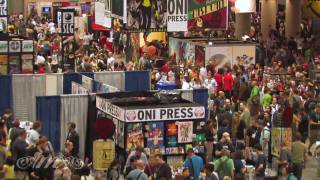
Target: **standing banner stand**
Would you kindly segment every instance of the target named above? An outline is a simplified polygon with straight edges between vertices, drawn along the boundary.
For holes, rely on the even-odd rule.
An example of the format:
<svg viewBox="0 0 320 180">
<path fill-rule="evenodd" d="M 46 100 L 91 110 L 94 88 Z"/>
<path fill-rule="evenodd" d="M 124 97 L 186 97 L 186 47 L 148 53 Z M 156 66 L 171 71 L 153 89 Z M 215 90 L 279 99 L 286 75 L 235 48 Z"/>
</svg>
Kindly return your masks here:
<svg viewBox="0 0 320 180">
<path fill-rule="evenodd" d="M 101 94 L 96 96 L 97 118 L 104 117 L 113 121 L 115 128 L 113 139 L 117 147 L 128 153 L 132 150 L 139 146 L 143 147 L 148 155 L 162 154 L 170 165 L 177 171 L 182 165 L 186 150 L 190 148 L 194 148 L 196 152 L 201 155 L 205 154 L 204 143 L 204 134 L 201 127 L 205 124 L 205 107 L 201 105 L 182 99 L 180 94 L 159 92 L 116 92 L 118 93 Z M 126 155 L 118 153 L 117 157 Z"/>
</svg>

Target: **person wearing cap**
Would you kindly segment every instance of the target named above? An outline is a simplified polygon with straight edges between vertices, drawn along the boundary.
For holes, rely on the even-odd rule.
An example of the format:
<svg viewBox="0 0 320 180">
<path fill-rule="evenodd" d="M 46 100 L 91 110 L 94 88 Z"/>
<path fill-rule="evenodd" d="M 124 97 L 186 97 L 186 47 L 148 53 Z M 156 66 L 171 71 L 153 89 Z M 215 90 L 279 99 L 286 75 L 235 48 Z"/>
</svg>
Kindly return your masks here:
<svg viewBox="0 0 320 180">
<path fill-rule="evenodd" d="M 219 178 L 220 179 L 224 179 L 227 177 L 234 179 L 234 165 L 233 161 L 230 157 L 230 152 L 226 146 L 224 146 L 221 151 L 221 157 L 218 159 L 213 162 L 215 163 L 213 163 L 215 168 L 214 169 L 216 173 L 217 171 Z"/>
<path fill-rule="evenodd" d="M 200 180 L 200 172 L 202 169 L 204 164 L 203 159 L 199 156 L 195 155 L 193 148 L 189 148 L 187 151 L 187 155 L 186 160 L 185 160 L 183 165 L 184 167 L 189 169 L 190 173 L 190 176 L 193 176 L 194 180 Z"/>
</svg>

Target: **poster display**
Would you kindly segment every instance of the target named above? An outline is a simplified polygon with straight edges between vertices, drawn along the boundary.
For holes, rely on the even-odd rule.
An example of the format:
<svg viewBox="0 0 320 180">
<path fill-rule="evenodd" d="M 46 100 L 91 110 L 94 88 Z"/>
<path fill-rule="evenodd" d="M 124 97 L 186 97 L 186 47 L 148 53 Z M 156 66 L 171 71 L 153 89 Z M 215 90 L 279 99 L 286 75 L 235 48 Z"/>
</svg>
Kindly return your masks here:
<svg viewBox="0 0 320 180">
<path fill-rule="evenodd" d="M 167 20 L 167 31 L 170 32 L 187 31 L 188 29 L 188 0 L 167 0 L 168 17 Z"/>
<path fill-rule="evenodd" d="M 178 127 L 176 123 L 174 122 L 170 122 L 166 123 L 166 137 L 167 147 L 176 147 L 177 145 L 178 131 Z"/>
<path fill-rule="evenodd" d="M 172 167 L 173 172 L 177 172 L 179 168 L 183 167 L 184 157 L 185 156 L 168 156 L 167 159 L 167 164 L 171 167 Z"/>
<path fill-rule="evenodd" d="M 166 1 L 164 0 L 151 0 L 147 1 L 143 0 L 127 0 L 127 29 L 131 32 L 140 32 L 144 31 L 163 32 L 167 31 L 167 14 Z"/>
<path fill-rule="evenodd" d="M 146 147 L 151 148 L 160 147 L 164 146 L 163 141 L 164 143 L 164 123 L 162 122 L 152 122 L 150 123 L 146 123 L 145 128 L 146 134 L 145 132 L 146 142 L 147 142 Z"/>
<path fill-rule="evenodd" d="M 21 64 L 20 60 L 20 56 L 18 55 L 10 55 L 9 58 L 9 74 L 17 74 L 21 73 L 20 62 Z"/>
<path fill-rule="evenodd" d="M 6 53 L 7 55 L 8 51 L 8 41 L 0 41 L 0 53 Z"/>
<path fill-rule="evenodd" d="M 210 29 L 219 30 L 223 30 L 227 29 L 228 21 L 228 0 L 210 0 L 206 1 L 202 0 L 189 0 L 188 15 L 188 30 Z"/>
<path fill-rule="evenodd" d="M 8 69 L 8 56 L 6 55 L 0 55 L 0 75 L 7 75 Z"/>
<path fill-rule="evenodd" d="M 195 49 L 195 65 L 200 66 L 200 67 L 205 65 L 205 47 L 203 46 L 197 46 L 196 44 Z"/>
<path fill-rule="evenodd" d="M 320 17 L 320 1 L 316 0 L 303 0 L 302 7 L 302 12 L 303 18 L 307 18 L 318 19 L 319 21 Z"/>
<path fill-rule="evenodd" d="M 95 170 L 103 171 L 107 170 L 113 161 L 115 157 L 115 145 L 114 141 L 108 140 L 107 141 L 101 140 L 95 140 L 93 143 L 93 166 Z"/>
<path fill-rule="evenodd" d="M 285 145 L 291 152 L 292 142 L 292 129 L 290 128 L 272 128 L 271 137 L 271 154 L 277 157 L 281 156 L 280 155 L 281 145 L 283 143 L 285 143 Z"/>
<path fill-rule="evenodd" d="M 127 129 L 126 127 L 127 133 L 126 149 L 129 150 L 134 149 L 139 146 L 144 147 L 144 143 L 143 128 L 143 124 L 141 123 L 134 123 L 130 124 L 127 124 Z"/>
<path fill-rule="evenodd" d="M 33 40 L 26 40 L 22 41 L 22 52 L 28 52 L 33 53 L 34 52 L 34 48 L 33 47 L 34 43 Z"/>
<path fill-rule="evenodd" d="M 34 58 L 33 54 L 23 54 L 21 55 L 22 67 L 22 73 L 28 74 L 33 73 L 33 66 Z"/>
<path fill-rule="evenodd" d="M 176 123 L 178 124 L 178 143 L 188 143 L 192 142 L 193 134 L 193 122 L 191 121 L 187 122 L 180 122 Z"/>
<path fill-rule="evenodd" d="M 170 38 L 169 41 L 169 56 L 174 58 L 175 59 L 177 63 L 182 63 L 187 64 L 196 62 L 195 61 L 195 46 L 193 43 L 175 38 Z"/>
<path fill-rule="evenodd" d="M 236 65 L 242 65 L 247 68 L 250 64 L 255 64 L 256 47 L 254 46 L 233 46 L 232 61 L 232 65 L 238 64 Z"/>
<path fill-rule="evenodd" d="M 228 63 L 232 64 L 232 59 L 233 47 L 231 46 L 225 46 L 221 47 L 217 46 L 218 47 L 207 47 L 206 49 L 206 53 L 205 57 L 206 61 L 213 61 L 217 69 L 222 67 L 226 64 Z"/>
<path fill-rule="evenodd" d="M 5 33 L 7 33 L 8 25 L 7 17 L 0 17 L 0 32 Z"/>
</svg>

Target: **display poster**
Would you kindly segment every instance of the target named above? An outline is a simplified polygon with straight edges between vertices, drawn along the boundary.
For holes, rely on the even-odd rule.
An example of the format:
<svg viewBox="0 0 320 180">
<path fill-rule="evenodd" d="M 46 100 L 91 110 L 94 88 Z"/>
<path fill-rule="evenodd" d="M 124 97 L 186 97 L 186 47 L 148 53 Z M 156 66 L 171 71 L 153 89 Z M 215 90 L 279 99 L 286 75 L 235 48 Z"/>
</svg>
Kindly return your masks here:
<svg viewBox="0 0 320 180">
<path fill-rule="evenodd" d="M 238 45 L 240 46 L 233 46 L 232 59 L 232 65 L 238 64 L 236 65 L 242 65 L 247 68 L 251 64 L 255 64 L 256 54 L 256 49 L 255 45 L 248 46 L 244 46 Z"/>
<path fill-rule="evenodd" d="M 206 53 L 205 58 L 207 62 L 206 61 L 206 65 L 209 61 L 212 61 L 216 68 L 216 70 L 219 68 L 223 67 L 224 65 L 228 63 L 231 65 L 232 63 L 232 59 L 233 47 L 231 46 L 212 46 L 206 48 Z"/>
<path fill-rule="evenodd" d="M 167 31 L 170 32 L 187 31 L 188 29 L 188 0 L 167 0 L 168 17 L 167 20 Z"/>
<path fill-rule="evenodd" d="M 9 74 L 19 74 L 21 73 L 20 62 L 21 64 L 20 57 L 19 55 L 10 55 L 9 58 Z"/>
<path fill-rule="evenodd" d="M 187 122 L 178 122 L 178 143 L 188 143 L 192 142 L 193 134 L 193 122 L 191 121 Z"/>
<path fill-rule="evenodd" d="M 277 157 L 281 156 L 280 155 L 281 145 L 283 143 L 285 143 L 285 145 L 291 152 L 292 142 L 292 129 L 290 128 L 272 128 L 271 137 L 271 154 Z"/>
<path fill-rule="evenodd" d="M 256 0 L 235 0 L 235 13 L 252 13 L 256 12 Z"/>
<path fill-rule="evenodd" d="M 320 17 L 320 1 L 318 0 L 303 0 L 302 9 L 302 14 L 304 18 L 307 18 L 318 19 L 319 21 Z"/>
<path fill-rule="evenodd" d="M 228 23 L 228 0 L 206 0 L 208 1 L 202 0 L 189 0 L 188 13 L 188 30 L 197 30 L 206 29 L 219 30 L 223 30 L 227 29 Z"/>
<path fill-rule="evenodd" d="M 8 56 L 6 55 L 0 55 L 0 75 L 7 75 L 8 71 Z"/>
<path fill-rule="evenodd" d="M 82 75 L 82 86 L 88 90 L 88 92 L 92 92 L 93 84 L 93 79 L 90 78 L 84 75 Z"/>
<path fill-rule="evenodd" d="M 127 0 L 127 30 L 131 32 L 141 32 L 145 31 L 158 32 L 166 32 L 167 30 L 167 15 L 166 0 Z"/>
<path fill-rule="evenodd" d="M 9 52 L 12 53 L 20 53 L 21 51 L 21 41 L 9 41 Z"/>
<path fill-rule="evenodd" d="M 166 124 L 166 137 L 167 147 L 175 147 L 177 146 L 178 130 L 177 124 L 174 122 L 169 122 L 167 123 Z"/>
<path fill-rule="evenodd" d="M 111 9 L 110 3 L 109 5 L 110 0 L 106 0 L 107 3 L 105 3 L 105 0 L 96 0 L 95 3 L 95 24 L 100 25 L 104 27 L 111 28 L 112 22 L 112 18 L 110 16 Z M 108 12 L 110 13 L 107 13 Z"/>
<path fill-rule="evenodd" d="M 141 123 L 133 123 L 125 125 L 127 126 L 126 131 L 127 129 L 127 134 L 126 149 L 129 150 L 134 149 L 139 146 L 144 147 L 144 143 L 143 128 L 143 124 Z"/>
<path fill-rule="evenodd" d="M 189 64 L 193 64 L 195 60 L 195 46 L 193 43 L 186 41 L 181 40 L 176 38 L 169 38 L 169 56 L 176 60 L 177 63 Z"/>
<path fill-rule="evenodd" d="M 70 9 L 61 9 L 61 35 L 66 36 L 74 35 L 75 23 L 75 14 L 74 10 Z"/>
<path fill-rule="evenodd" d="M 120 121 L 118 123 L 118 132 L 120 132 L 116 135 L 118 136 L 117 139 L 118 143 L 117 143 L 119 147 L 124 148 L 125 148 L 125 137 L 124 139 L 125 131 L 125 123 Z"/>
<path fill-rule="evenodd" d="M 8 25 L 7 17 L 0 17 L 0 32 L 5 33 L 7 33 Z"/>
<path fill-rule="evenodd" d="M 148 149 L 149 148 L 162 147 L 164 142 L 164 123 L 162 122 L 152 122 L 150 123 L 146 123 L 145 128 L 145 132 L 146 130 L 145 136 L 147 144 Z"/>
<path fill-rule="evenodd" d="M 8 51 L 8 41 L 0 41 L 0 53 L 6 53 L 7 55 Z"/>
<path fill-rule="evenodd" d="M 8 15 L 7 0 L 0 0 L 0 16 L 7 16 Z"/>
<path fill-rule="evenodd" d="M 33 49 L 34 44 L 33 40 L 26 40 L 22 41 L 22 52 L 29 52 L 33 53 L 34 49 L 34 47 Z"/>
<path fill-rule="evenodd" d="M 33 73 L 33 66 L 34 58 L 33 54 L 23 54 L 21 55 L 22 67 L 22 73 L 29 74 Z"/>
<path fill-rule="evenodd" d="M 129 122 L 150 121 L 169 120 L 173 120 L 194 119 L 203 119 L 205 116 L 205 109 L 202 105 L 198 107 L 177 107 L 167 108 L 147 109 L 127 110 L 126 111 L 126 121 Z"/>
<path fill-rule="evenodd" d="M 205 47 L 203 46 L 197 46 L 196 44 L 195 49 L 195 65 L 199 66 L 201 67 L 205 65 Z"/>
<path fill-rule="evenodd" d="M 108 169 L 115 158 L 115 143 L 111 140 L 103 141 L 105 140 L 95 140 L 93 143 L 93 165 L 94 169 L 100 171 L 104 171 Z"/>
</svg>

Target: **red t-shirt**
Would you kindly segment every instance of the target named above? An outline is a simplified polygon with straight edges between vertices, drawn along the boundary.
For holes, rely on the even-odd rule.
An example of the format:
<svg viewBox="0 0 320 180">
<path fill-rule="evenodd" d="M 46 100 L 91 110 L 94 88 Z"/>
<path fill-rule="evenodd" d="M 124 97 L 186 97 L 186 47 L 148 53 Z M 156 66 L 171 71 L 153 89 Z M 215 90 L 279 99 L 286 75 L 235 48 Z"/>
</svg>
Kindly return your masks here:
<svg viewBox="0 0 320 180">
<path fill-rule="evenodd" d="M 233 78 L 231 74 L 229 73 L 228 73 L 224 75 L 224 90 L 227 91 L 232 91 L 233 87 Z"/>
<path fill-rule="evenodd" d="M 217 87 L 217 92 L 222 91 L 220 90 L 224 90 L 222 88 L 223 82 L 223 75 L 222 75 L 218 73 L 217 72 L 214 76 L 214 78 L 216 81 L 218 86 Z"/>
</svg>

